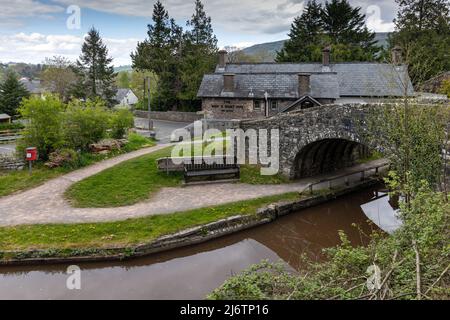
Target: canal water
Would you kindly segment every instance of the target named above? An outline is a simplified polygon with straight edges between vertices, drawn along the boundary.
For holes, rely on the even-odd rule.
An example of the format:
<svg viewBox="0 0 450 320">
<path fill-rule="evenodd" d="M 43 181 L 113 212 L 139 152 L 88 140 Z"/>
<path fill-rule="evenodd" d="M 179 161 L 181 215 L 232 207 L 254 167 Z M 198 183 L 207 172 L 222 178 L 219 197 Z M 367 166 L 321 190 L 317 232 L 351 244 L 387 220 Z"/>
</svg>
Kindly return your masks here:
<svg viewBox="0 0 450 320">
<path fill-rule="evenodd" d="M 317 260 L 323 259 L 322 249 L 331 247 L 340 243 L 338 233 L 339 229 L 345 231 L 354 245 L 364 245 L 367 241 L 352 224 L 357 224 L 366 233 L 378 228 L 376 224 L 369 223 L 368 216 L 379 220 L 374 222 L 381 226 L 382 217 L 392 215 L 387 196 L 376 189 L 369 189 L 336 200 L 332 202 L 296 213 L 282 218 L 273 223 L 198 245 L 125 262 L 79 264 L 81 271 L 81 290 L 68 290 L 66 286 L 68 265 L 17 267 L 0 267 L 0 299 L 203 299 L 210 292 L 222 284 L 226 279 L 263 260 L 275 262 L 284 262 L 291 270 L 301 270 L 302 266 L 300 256 L 305 253 L 311 258 Z"/>
</svg>

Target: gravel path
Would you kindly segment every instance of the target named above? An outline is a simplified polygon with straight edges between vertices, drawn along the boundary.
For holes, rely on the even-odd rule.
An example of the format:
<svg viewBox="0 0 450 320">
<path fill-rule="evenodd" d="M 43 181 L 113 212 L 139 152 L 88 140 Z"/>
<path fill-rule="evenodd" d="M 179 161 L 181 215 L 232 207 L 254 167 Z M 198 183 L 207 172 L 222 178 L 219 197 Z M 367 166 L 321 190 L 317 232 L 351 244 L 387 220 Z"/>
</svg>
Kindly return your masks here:
<svg viewBox="0 0 450 320">
<path fill-rule="evenodd" d="M 168 145 L 158 145 L 160 146 L 140 150 L 98 163 L 90 167 L 78 170 L 64 176 L 51 180 L 36 188 L 13 195 L 0 198 L 0 226 L 6 226 L 55 223 L 82 223 L 125 220 L 131 218 L 153 215 L 159 215 L 246 200 L 291 192 L 303 191 L 312 181 L 319 179 L 306 179 L 292 184 L 276 185 L 219 184 L 192 186 L 181 188 L 167 188 L 163 189 L 147 201 L 131 206 L 116 208 L 72 208 L 63 196 L 64 192 L 73 184 L 125 161 L 163 149 Z M 359 167 L 350 169 L 356 171 Z"/>
</svg>

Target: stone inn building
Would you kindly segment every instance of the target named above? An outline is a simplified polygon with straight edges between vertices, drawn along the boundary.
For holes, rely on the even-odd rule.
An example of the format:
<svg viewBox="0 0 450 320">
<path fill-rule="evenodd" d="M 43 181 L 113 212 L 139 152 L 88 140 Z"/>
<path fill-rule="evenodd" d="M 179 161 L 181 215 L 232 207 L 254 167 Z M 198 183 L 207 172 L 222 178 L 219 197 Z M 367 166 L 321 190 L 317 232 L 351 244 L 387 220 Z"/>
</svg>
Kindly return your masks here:
<svg viewBox="0 0 450 320">
<path fill-rule="evenodd" d="M 407 71 L 407 66 L 401 63 L 401 49 L 397 47 L 393 50 L 392 64 L 370 62 L 340 63 L 332 63 L 330 59 L 330 48 L 324 48 L 322 63 L 227 63 L 227 51 L 219 51 L 219 63 L 214 73 L 205 75 L 199 89 L 198 96 L 202 101 L 202 109 L 206 119 L 245 119 L 270 117 L 279 113 L 287 112 L 330 104 L 373 103 L 382 100 L 414 95 L 414 89 Z"/>
</svg>

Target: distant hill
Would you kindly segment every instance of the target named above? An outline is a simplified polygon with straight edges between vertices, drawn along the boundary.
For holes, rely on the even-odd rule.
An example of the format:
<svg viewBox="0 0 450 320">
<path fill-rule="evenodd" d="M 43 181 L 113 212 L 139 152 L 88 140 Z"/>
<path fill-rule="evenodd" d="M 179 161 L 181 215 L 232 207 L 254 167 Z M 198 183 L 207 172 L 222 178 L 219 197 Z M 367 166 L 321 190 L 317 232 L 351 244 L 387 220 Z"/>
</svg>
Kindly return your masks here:
<svg viewBox="0 0 450 320">
<path fill-rule="evenodd" d="M 124 66 L 114 67 L 114 70 L 116 73 L 125 71 L 130 72 L 133 70 L 131 65 L 128 65 Z"/>
<path fill-rule="evenodd" d="M 259 44 L 243 49 L 242 52 L 247 55 L 253 56 L 254 55 L 259 55 L 263 54 L 264 56 L 268 56 L 272 57 L 272 61 L 274 61 L 277 53 L 279 51 L 282 49 L 286 40 L 280 40 L 282 41 L 271 42 L 267 43 Z M 379 45 L 384 47 L 388 47 L 388 37 L 389 33 L 376 33 L 376 39 Z"/>
</svg>

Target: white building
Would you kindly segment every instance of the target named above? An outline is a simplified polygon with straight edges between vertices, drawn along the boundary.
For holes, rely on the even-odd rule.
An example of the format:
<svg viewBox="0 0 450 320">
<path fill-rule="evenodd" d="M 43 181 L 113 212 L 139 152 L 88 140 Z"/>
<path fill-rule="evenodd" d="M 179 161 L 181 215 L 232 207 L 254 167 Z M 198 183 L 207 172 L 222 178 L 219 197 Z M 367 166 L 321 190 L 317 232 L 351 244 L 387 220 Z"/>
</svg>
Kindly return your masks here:
<svg viewBox="0 0 450 320">
<path fill-rule="evenodd" d="M 118 89 L 116 97 L 116 101 L 118 101 L 118 106 L 125 107 L 130 107 L 138 103 L 138 98 L 131 89 Z"/>
</svg>

